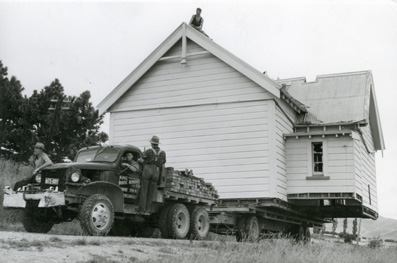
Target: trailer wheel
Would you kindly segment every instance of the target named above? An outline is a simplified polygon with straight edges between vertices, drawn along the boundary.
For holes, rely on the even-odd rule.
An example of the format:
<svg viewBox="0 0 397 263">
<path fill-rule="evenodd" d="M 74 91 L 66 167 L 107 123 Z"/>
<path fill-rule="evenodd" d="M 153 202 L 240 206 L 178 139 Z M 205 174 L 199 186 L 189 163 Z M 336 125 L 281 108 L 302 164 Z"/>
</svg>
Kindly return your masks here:
<svg viewBox="0 0 397 263">
<path fill-rule="evenodd" d="M 25 209 L 22 220 L 22 223 L 26 231 L 32 233 L 48 233 L 52 228 L 54 224 L 54 222 L 39 215 L 39 209 L 38 207 L 30 206 L 28 203 Z"/>
<path fill-rule="evenodd" d="M 168 233 L 171 239 L 184 239 L 187 235 L 189 231 L 190 223 L 190 218 L 189 213 L 185 205 L 178 203 L 173 205 L 172 206 L 168 214 L 168 221 L 167 219 L 168 227 Z"/>
<path fill-rule="evenodd" d="M 163 238 L 170 238 L 170 235 L 168 229 L 168 215 L 172 205 L 167 205 L 162 208 L 160 212 L 158 226 L 159 224 L 159 229 Z"/>
<path fill-rule="evenodd" d="M 305 237 L 305 234 L 304 227 L 301 225 L 300 224 L 297 235 L 296 234 L 296 239 L 299 243 L 299 241 L 303 241 Z"/>
<path fill-rule="evenodd" d="M 259 238 L 261 230 L 261 226 L 257 217 L 255 216 L 249 216 L 246 220 L 246 227 L 247 239 L 252 242 L 255 242 L 259 240 Z"/>
<path fill-rule="evenodd" d="M 238 222 L 237 229 L 238 227 L 236 234 L 236 240 L 237 242 L 241 242 L 245 240 L 247 236 L 246 227 L 246 220 L 247 218 L 243 216 L 244 217 L 240 217 Z"/>
<path fill-rule="evenodd" d="M 104 195 L 100 194 L 96 194 L 87 198 L 83 204 L 80 211 L 79 217 L 81 226 L 84 234 L 88 235 L 99 236 L 106 236 L 112 227 L 114 219 L 114 211 L 113 206 L 109 198 Z"/>
<path fill-rule="evenodd" d="M 208 235 L 210 226 L 209 221 L 209 217 L 207 212 L 204 207 L 195 206 L 192 211 L 191 209 L 190 218 L 190 224 L 189 237 L 198 240 L 204 240 L 207 236 Z"/>
</svg>

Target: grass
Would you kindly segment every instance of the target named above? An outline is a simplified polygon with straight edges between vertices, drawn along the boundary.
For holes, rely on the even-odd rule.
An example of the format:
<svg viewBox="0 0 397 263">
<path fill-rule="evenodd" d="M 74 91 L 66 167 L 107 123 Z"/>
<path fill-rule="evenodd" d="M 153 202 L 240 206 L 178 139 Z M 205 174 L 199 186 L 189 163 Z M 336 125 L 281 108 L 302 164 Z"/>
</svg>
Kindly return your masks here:
<svg viewBox="0 0 397 263">
<path fill-rule="evenodd" d="M 0 157 L 0 229 L 5 222 L 5 224 L 17 222 L 21 220 L 21 213 L 19 209 L 3 209 L 3 194 L 4 196 L 3 190 L 5 186 L 12 186 L 18 181 L 31 175 L 33 170 L 33 168 L 29 166 L 24 165 L 20 163 L 9 160 L 6 160 Z"/>
<path fill-rule="evenodd" d="M 339 244 L 331 242 L 323 242 L 306 244 L 296 243 L 287 239 L 280 239 L 276 240 L 265 240 L 255 244 L 246 243 L 224 242 L 199 242 L 189 250 L 185 249 L 181 250 L 187 252 L 178 253 L 173 257 L 167 258 L 161 262 L 198 262 L 214 263 L 225 262 L 231 263 L 244 262 L 248 263 L 265 262 L 284 262 L 288 263 L 311 262 L 315 263 L 320 262 L 324 263 L 331 262 L 343 263 L 380 262 L 397 262 L 397 248 L 381 249 L 376 250 L 365 247 L 346 244 Z M 161 248 L 162 252 L 168 252 L 167 248 Z"/>
</svg>

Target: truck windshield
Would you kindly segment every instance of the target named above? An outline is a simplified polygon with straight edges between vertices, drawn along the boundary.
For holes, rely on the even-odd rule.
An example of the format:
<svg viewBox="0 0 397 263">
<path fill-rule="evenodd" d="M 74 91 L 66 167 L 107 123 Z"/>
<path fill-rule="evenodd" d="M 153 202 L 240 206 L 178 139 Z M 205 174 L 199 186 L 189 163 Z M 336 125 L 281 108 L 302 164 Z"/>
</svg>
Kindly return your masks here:
<svg viewBox="0 0 397 263">
<path fill-rule="evenodd" d="M 112 162 L 116 161 L 117 158 L 119 153 L 119 149 L 108 147 L 101 148 L 97 148 L 84 150 L 80 151 L 76 157 L 76 162 Z"/>
</svg>

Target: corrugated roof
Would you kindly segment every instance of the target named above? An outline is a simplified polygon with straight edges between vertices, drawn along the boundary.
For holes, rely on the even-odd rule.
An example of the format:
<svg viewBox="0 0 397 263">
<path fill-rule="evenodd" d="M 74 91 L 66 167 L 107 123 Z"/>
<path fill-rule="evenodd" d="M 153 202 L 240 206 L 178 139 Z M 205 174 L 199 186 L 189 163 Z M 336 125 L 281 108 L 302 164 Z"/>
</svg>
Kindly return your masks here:
<svg viewBox="0 0 397 263">
<path fill-rule="evenodd" d="M 286 84 L 286 90 L 296 99 L 306 106 L 308 113 L 299 115 L 298 124 L 323 124 L 344 123 L 355 122 L 364 120 L 368 121 L 369 115 L 369 109 L 370 87 L 369 83 L 371 75 L 371 71 L 358 72 L 318 76 L 314 82 L 306 82 L 305 78 L 278 80 L 279 84 Z"/>
</svg>

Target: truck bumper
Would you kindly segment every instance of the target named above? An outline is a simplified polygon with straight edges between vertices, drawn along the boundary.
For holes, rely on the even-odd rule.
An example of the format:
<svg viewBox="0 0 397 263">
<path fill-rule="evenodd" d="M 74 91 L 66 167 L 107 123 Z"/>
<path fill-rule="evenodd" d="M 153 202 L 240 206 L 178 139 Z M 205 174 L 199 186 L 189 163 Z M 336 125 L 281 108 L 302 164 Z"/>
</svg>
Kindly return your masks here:
<svg viewBox="0 0 397 263">
<path fill-rule="evenodd" d="M 26 208 L 26 201 L 39 201 L 38 207 L 44 208 L 48 207 L 52 207 L 65 205 L 65 196 L 63 192 L 56 192 L 48 191 L 35 193 L 23 192 L 19 192 L 15 193 L 10 189 L 5 189 L 4 194 L 3 207 L 14 208 Z"/>
</svg>

